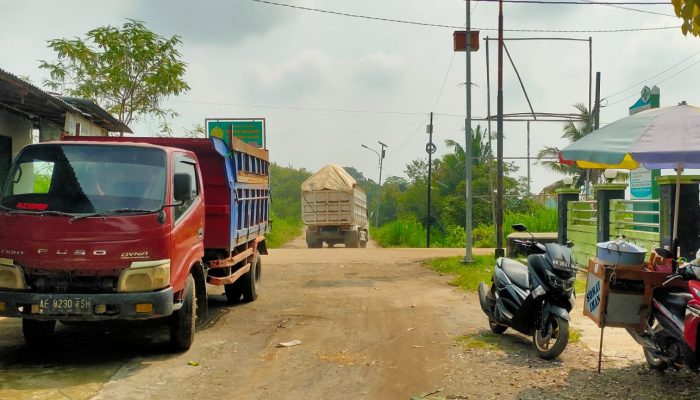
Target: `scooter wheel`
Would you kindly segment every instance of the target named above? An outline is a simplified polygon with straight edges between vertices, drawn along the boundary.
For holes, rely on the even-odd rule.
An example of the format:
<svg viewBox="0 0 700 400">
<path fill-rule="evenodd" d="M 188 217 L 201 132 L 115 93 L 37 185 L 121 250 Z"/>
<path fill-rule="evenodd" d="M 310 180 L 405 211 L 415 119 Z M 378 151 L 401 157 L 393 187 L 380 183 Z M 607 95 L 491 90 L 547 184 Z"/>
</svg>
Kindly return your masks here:
<svg viewBox="0 0 700 400">
<path fill-rule="evenodd" d="M 547 332 L 542 332 L 541 328 L 536 328 L 532 338 L 539 357 L 546 360 L 550 360 L 559 356 L 567 346 L 569 337 L 569 325 L 567 320 L 557 316 L 551 315 L 547 323 Z"/>
<path fill-rule="evenodd" d="M 501 334 L 503 333 L 507 330 L 508 326 L 497 323 L 494 319 L 489 319 L 489 326 L 491 331 L 496 334 Z"/>
</svg>

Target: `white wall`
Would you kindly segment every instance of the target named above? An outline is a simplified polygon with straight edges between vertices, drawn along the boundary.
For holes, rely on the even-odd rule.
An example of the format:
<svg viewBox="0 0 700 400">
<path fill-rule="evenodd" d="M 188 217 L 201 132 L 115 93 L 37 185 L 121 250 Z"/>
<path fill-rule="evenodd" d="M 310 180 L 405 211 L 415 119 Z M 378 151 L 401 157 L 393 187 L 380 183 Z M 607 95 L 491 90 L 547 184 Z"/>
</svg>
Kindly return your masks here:
<svg viewBox="0 0 700 400">
<path fill-rule="evenodd" d="M 72 135 L 76 135 L 76 124 L 80 122 L 80 136 L 107 136 L 108 134 L 106 130 L 96 125 L 89 120 L 81 116 L 74 114 L 70 113 L 66 113 L 65 124 L 64 130 Z"/>
<path fill-rule="evenodd" d="M 13 158 L 24 146 L 32 143 L 32 123 L 28 120 L 10 112 L 0 109 L 0 136 L 7 136 L 12 138 L 12 152 Z"/>
</svg>

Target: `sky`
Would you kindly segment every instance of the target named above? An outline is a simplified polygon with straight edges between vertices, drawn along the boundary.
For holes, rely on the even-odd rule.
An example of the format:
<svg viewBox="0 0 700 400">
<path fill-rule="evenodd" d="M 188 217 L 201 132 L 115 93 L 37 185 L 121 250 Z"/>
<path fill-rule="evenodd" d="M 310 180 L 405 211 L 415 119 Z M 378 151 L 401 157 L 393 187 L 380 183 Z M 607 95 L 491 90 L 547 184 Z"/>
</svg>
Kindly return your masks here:
<svg viewBox="0 0 700 400">
<path fill-rule="evenodd" d="M 452 32 L 466 23 L 466 3 L 460 0 L 277 0 L 283 4 L 358 15 L 448 26 L 441 27 L 373 20 L 291 8 L 248 0 L 128 0 L 96 1 L 0 0 L 1 68 L 41 84 L 48 74 L 38 68 L 39 60 L 55 61 L 55 55 L 46 46 L 47 39 L 81 37 L 90 29 L 105 25 L 120 26 L 128 18 L 144 21 L 149 29 L 163 36 L 180 35 L 182 42 L 180 51 L 188 69 L 185 78 L 192 89 L 185 94 L 167 99 L 164 104 L 180 114 L 173 122 L 176 134 L 204 122 L 204 118 L 265 118 L 271 162 L 314 171 L 329 163 L 355 167 L 369 179 L 378 180 L 378 156 L 360 145 L 379 150 L 378 140 L 388 145 L 382 176 L 404 176 L 405 165 L 417 158 L 426 159 L 428 113 L 435 112 L 433 138 L 439 156 L 451 150 L 443 143 L 448 139 L 463 143 L 466 108 L 466 53 L 453 51 Z M 674 105 L 681 101 L 700 106 L 700 92 L 694 79 L 700 69 L 700 38 L 683 37 L 670 3 L 665 5 L 629 5 L 622 9 L 610 6 L 504 3 L 504 29 L 526 30 L 581 31 L 675 27 L 666 29 L 619 32 L 505 32 L 505 38 L 573 38 L 585 41 L 537 40 L 505 42 L 536 113 L 575 113 L 574 103 L 589 103 L 589 53 L 592 57 L 593 73 L 601 71 L 602 125 L 625 117 L 644 85 L 661 87 L 661 106 Z M 487 116 L 486 48 L 482 39 L 479 50 L 472 53 L 472 116 L 476 119 Z M 503 59 L 504 113 L 528 113 L 529 106 L 508 58 Z M 471 25 L 482 37 L 497 38 L 498 8 L 493 1 L 471 1 Z M 563 123 L 531 122 L 530 127 L 531 155 L 544 146 L 566 146 L 561 136 Z M 526 122 L 505 122 L 504 157 L 527 157 Z M 560 178 L 532 162 L 531 176 L 533 193 Z M 496 115 L 496 42 L 490 42 L 491 114 Z M 131 125 L 137 135 L 157 135 L 158 122 L 147 119 Z M 527 161 L 517 160 L 521 175 L 526 176 Z M 486 122 L 473 121 L 473 128 Z"/>
</svg>

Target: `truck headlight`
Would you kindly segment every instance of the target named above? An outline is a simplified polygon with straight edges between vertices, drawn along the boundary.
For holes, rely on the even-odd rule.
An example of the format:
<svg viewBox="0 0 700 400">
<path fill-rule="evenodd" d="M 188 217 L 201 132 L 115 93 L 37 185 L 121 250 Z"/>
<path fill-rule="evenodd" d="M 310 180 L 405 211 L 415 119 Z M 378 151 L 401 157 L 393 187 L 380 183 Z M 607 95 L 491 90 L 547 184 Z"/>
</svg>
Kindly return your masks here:
<svg viewBox="0 0 700 400">
<path fill-rule="evenodd" d="M 26 284 L 23 272 L 21 267 L 14 265 L 13 260 L 5 259 L 0 258 L 0 288 L 5 289 L 26 289 Z"/>
<path fill-rule="evenodd" d="M 137 262 L 133 262 L 129 268 L 122 270 L 117 287 L 117 292 L 142 292 L 151 291 L 167 287 L 170 283 L 170 259 L 166 260 Z"/>
</svg>

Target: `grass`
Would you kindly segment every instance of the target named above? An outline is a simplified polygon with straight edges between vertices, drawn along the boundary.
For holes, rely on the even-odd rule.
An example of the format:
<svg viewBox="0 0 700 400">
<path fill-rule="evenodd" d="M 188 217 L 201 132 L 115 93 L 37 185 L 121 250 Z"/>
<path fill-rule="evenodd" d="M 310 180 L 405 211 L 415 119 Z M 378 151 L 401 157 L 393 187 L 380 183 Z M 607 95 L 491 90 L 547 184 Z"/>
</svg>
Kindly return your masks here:
<svg viewBox="0 0 700 400">
<path fill-rule="evenodd" d="M 437 272 L 445 274 L 452 274 L 455 278 L 448 283 L 468 291 L 476 291 L 479 284 L 481 281 L 490 282 L 491 277 L 495 263 L 495 256 L 474 256 L 474 263 L 470 264 L 464 264 L 461 257 L 453 257 L 432 259 L 426 262 L 429 267 Z"/>
<path fill-rule="evenodd" d="M 379 243 L 383 247 L 409 247 L 416 248 L 425 246 L 426 231 L 421 224 L 415 217 L 411 216 L 390 222 L 378 228 L 373 230 L 372 235 L 373 239 Z"/>
<path fill-rule="evenodd" d="M 477 333 L 459 336 L 455 338 L 456 342 L 466 349 L 494 350 L 499 348 L 500 343 L 498 337 L 500 336 L 490 332 L 486 332 L 482 333 Z"/>
<path fill-rule="evenodd" d="M 273 220 L 271 232 L 266 237 L 266 243 L 268 248 L 278 248 L 289 241 L 301 235 L 303 226 L 299 220 L 289 218 L 285 219 L 276 218 Z"/>
</svg>

